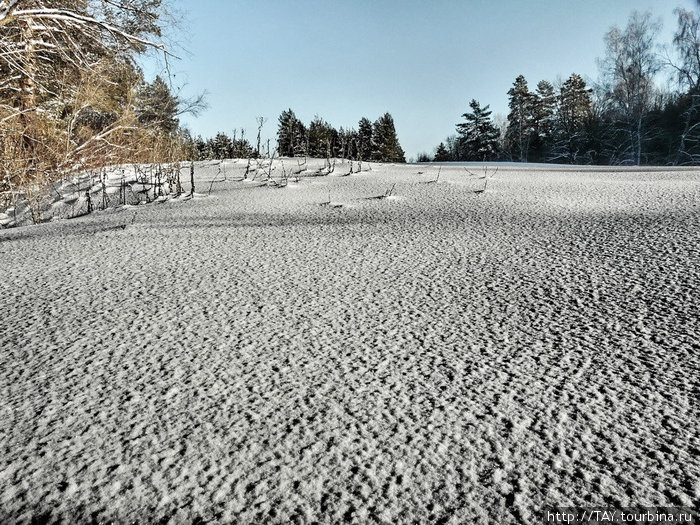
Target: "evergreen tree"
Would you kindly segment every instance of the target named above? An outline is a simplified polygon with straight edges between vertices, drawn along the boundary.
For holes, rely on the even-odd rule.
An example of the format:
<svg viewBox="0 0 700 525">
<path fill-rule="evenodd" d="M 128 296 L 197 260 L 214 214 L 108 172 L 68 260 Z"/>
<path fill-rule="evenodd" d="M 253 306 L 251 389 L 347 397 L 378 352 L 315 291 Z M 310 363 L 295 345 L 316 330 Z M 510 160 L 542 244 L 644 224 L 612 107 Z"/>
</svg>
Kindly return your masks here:
<svg viewBox="0 0 700 525">
<path fill-rule="evenodd" d="M 435 152 L 434 159 L 435 162 L 446 162 L 452 160 L 450 154 L 448 150 L 442 141 L 437 147 Z"/>
<path fill-rule="evenodd" d="M 232 147 L 232 158 L 251 158 L 255 156 L 255 152 L 252 146 L 247 139 L 243 138 L 233 140 Z"/>
<path fill-rule="evenodd" d="M 532 147 L 534 160 L 546 160 L 547 153 L 552 144 L 555 121 L 555 115 L 557 103 L 557 97 L 554 88 L 551 83 L 543 80 L 538 83 L 536 91 L 533 97 L 533 120 L 534 134 Z"/>
<path fill-rule="evenodd" d="M 338 151 L 337 156 L 341 158 L 350 159 L 357 159 L 357 132 L 353 129 L 349 129 L 347 130 L 341 127 L 338 133 L 338 145 L 337 149 Z"/>
<path fill-rule="evenodd" d="M 152 83 L 144 83 L 137 93 L 137 113 L 139 122 L 143 124 L 153 125 L 167 133 L 173 133 L 177 128 L 179 124 L 177 117 L 180 102 L 177 97 L 172 94 L 168 85 L 160 76 L 156 76 Z"/>
<path fill-rule="evenodd" d="M 363 117 L 358 124 L 357 146 L 358 150 L 358 159 L 363 160 L 370 160 L 372 156 L 372 124 L 367 118 Z"/>
<path fill-rule="evenodd" d="M 213 138 L 207 138 L 206 142 L 203 159 L 201 160 L 212 160 L 216 158 L 215 149 L 215 142 Z"/>
<path fill-rule="evenodd" d="M 250 143 L 245 137 L 245 128 L 240 128 L 240 138 L 235 130 L 232 139 L 232 158 L 251 158 L 257 155 Z"/>
<path fill-rule="evenodd" d="M 552 152 L 553 159 L 565 159 L 572 164 L 587 160 L 585 157 L 588 139 L 587 130 L 592 118 L 592 104 L 591 97 L 592 89 L 588 88 L 580 75 L 572 74 L 561 87 L 559 97 L 558 110 L 556 115 L 555 142 Z"/>
<path fill-rule="evenodd" d="M 196 153 L 196 160 L 204 160 L 206 157 L 206 148 L 207 144 L 205 140 L 204 140 L 200 134 L 194 140 L 195 149 Z"/>
<path fill-rule="evenodd" d="M 280 156 L 291 157 L 303 154 L 305 147 L 305 137 L 306 131 L 305 127 L 292 110 L 288 109 L 281 114 L 278 120 L 279 124 L 278 131 L 278 151 Z"/>
<path fill-rule="evenodd" d="M 459 135 L 454 134 L 446 137 L 445 142 L 446 148 L 448 152 L 450 158 L 449 160 L 459 160 Z"/>
<path fill-rule="evenodd" d="M 577 74 L 572 74 L 562 86 L 560 91 L 559 102 L 559 108 L 556 121 L 558 128 L 570 133 L 583 129 L 592 116 L 592 103 L 591 99 L 592 89 L 588 88 L 585 82 L 581 76 Z"/>
<path fill-rule="evenodd" d="M 307 137 L 308 147 L 308 155 L 313 157 L 324 158 L 334 155 L 337 142 L 338 133 L 331 125 L 320 117 L 316 116 L 309 126 Z"/>
<path fill-rule="evenodd" d="M 467 123 L 460 123 L 456 125 L 459 136 L 459 160 L 476 161 L 493 160 L 496 156 L 498 145 L 499 131 L 493 124 L 491 120 L 491 112 L 488 105 L 482 108 L 476 100 L 472 99 L 469 105 L 472 111 L 461 115 L 466 119 Z"/>
<path fill-rule="evenodd" d="M 181 160 L 189 160 L 191 161 L 198 160 L 197 144 L 195 139 L 188 128 L 178 128 L 175 139 L 180 145 Z"/>
<path fill-rule="evenodd" d="M 697 149 L 697 136 L 694 132 L 694 128 L 692 124 L 686 129 L 686 125 L 693 122 L 692 115 L 694 111 L 692 107 L 693 99 L 686 93 L 667 94 L 660 108 L 651 112 L 649 116 L 649 124 L 658 131 L 647 144 L 648 152 L 648 159 L 650 164 L 661 165 L 671 164 L 672 165 L 693 163 L 693 151 L 695 151 L 696 163 L 700 158 Z M 700 121 L 695 120 L 695 125 Z"/>
<path fill-rule="evenodd" d="M 534 130 L 533 121 L 533 97 L 528 88 L 527 82 L 523 75 L 519 75 L 516 79 L 512 88 L 508 91 L 510 112 L 507 118 L 508 124 L 506 135 L 506 147 L 515 158 L 522 162 L 527 162 L 532 138 Z"/>
<path fill-rule="evenodd" d="M 349 141 L 349 158 L 355 160 L 359 160 L 360 156 L 360 152 L 359 147 L 361 143 L 359 133 L 356 129 L 351 129 L 348 139 Z"/>
<path fill-rule="evenodd" d="M 219 159 L 225 159 L 233 157 L 232 146 L 232 142 L 230 138 L 226 133 L 220 132 L 215 136 L 212 145 L 212 151 L 214 158 Z"/>
<path fill-rule="evenodd" d="M 255 152 L 252 146 L 249 141 L 245 139 L 241 139 L 236 142 L 235 147 L 235 158 L 251 158 L 255 156 Z"/>
<path fill-rule="evenodd" d="M 400 145 L 395 129 L 393 118 L 389 113 L 386 113 L 374 122 L 372 129 L 372 160 L 383 162 L 397 162 L 402 163 L 406 162 L 404 152 Z"/>
</svg>

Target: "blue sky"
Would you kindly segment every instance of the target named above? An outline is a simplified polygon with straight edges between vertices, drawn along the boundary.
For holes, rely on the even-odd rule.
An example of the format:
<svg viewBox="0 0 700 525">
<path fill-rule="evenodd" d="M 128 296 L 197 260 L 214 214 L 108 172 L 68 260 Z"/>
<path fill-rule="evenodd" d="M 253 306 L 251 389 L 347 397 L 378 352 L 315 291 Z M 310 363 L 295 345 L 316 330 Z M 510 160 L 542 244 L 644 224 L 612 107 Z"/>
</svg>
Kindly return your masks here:
<svg viewBox="0 0 700 525">
<path fill-rule="evenodd" d="M 664 21 L 660 41 L 670 44 L 676 22 L 672 10 L 678 6 L 693 10 L 696 0 L 344 0 L 174 0 L 180 26 L 172 34 L 178 45 L 173 50 L 183 58 L 172 62 L 173 83 L 189 96 L 206 90 L 209 109 L 196 118 L 186 116 L 182 120 L 194 133 L 212 137 L 216 132 L 244 128 L 253 139 L 258 115 L 267 118 L 263 137 L 275 138 L 279 113 L 290 107 L 306 124 L 317 114 L 336 127 L 355 127 L 363 115 L 373 121 L 387 110 L 393 115 L 399 139 L 409 158 L 422 151 L 430 151 L 455 129 L 472 98 L 489 105 L 495 114 L 507 115 L 507 92 L 516 76 L 523 73 L 533 90 L 539 80 L 566 79 L 573 71 L 591 80 L 598 76 L 596 58 L 603 55 L 603 35 L 612 25 L 624 26 L 632 10 L 649 11 Z M 163 66 L 152 62 L 144 68 L 150 78 Z"/>
</svg>

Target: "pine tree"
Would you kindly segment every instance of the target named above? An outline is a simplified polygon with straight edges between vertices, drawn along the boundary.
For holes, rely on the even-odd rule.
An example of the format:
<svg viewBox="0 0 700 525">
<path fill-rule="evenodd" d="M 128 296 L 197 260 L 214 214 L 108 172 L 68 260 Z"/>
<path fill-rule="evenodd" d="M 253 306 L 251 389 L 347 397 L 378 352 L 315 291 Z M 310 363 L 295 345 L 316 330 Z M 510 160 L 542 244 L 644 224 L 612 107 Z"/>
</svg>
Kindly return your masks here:
<svg viewBox="0 0 700 525">
<path fill-rule="evenodd" d="M 196 157 L 197 158 L 193 160 L 205 160 L 207 151 L 206 152 L 207 144 L 205 140 L 199 134 L 194 140 L 195 145 Z"/>
<path fill-rule="evenodd" d="M 358 134 L 357 138 L 358 142 L 357 149 L 358 147 L 358 160 L 370 160 L 372 155 L 372 124 L 368 118 L 362 117 L 358 124 Z"/>
<path fill-rule="evenodd" d="M 587 128 L 592 118 L 592 104 L 591 97 L 592 89 L 588 88 L 580 75 L 572 74 L 561 87 L 559 96 L 558 109 L 555 120 L 555 143 L 552 151 L 554 158 L 565 158 L 568 162 L 575 163 L 583 161 L 588 139 Z"/>
<path fill-rule="evenodd" d="M 136 102 L 137 106 L 136 110 L 139 122 L 143 124 L 153 125 L 167 133 L 172 133 L 177 129 L 179 122 L 177 118 L 180 102 L 176 96 L 172 94 L 168 85 L 160 76 L 156 76 L 152 83 L 144 83 L 138 92 Z"/>
<path fill-rule="evenodd" d="M 230 137 L 225 133 L 219 132 L 215 137 L 212 144 L 212 151 L 215 159 L 225 159 L 233 157 L 232 144 Z"/>
<path fill-rule="evenodd" d="M 319 116 L 316 116 L 309 126 L 307 138 L 308 146 L 308 155 L 317 158 L 325 158 L 329 156 L 334 156 L 337 143 L 338 133 L 331 125 Z"/>
<path fill-rule="evenodd" d="M 191 161 L 198 160 L 197 145 L 195 139 L 188 128 L 179 128 L 177 132 L 177 139 L 181 145 L 182 157 L 185 160 L 189 160 Z"/>
<path fill-rule="evenodd" d="M 255 152 L 252 146 L 247 139 L 243 138 L 233 140 L 232 147 L 232 158 L 251 158 L 255 156 Z"/>
<path fill-rule="evenodd" d="M 306 130 L 304 125 L 296 116 L 292 109 L 288 109 L 281 114 L 278 120 L 279 124 L 278 131 L 278 151 L 280 156 L 287 157 L 302 155 L 305 147 L 305 136 Z"/>
<path fill-rule="evenodd" d="M 559 104 L 559 109 L 557 117 L 557 126 L 567 132 L 572 133 L 583 129 L 592 115 L 592 103 L 591 99 L 592 89 L 588 88 L 585 82 L 581 76 L 577 74 L 572 74 L 562 86 L 560 91 Z"/>
<path fill-rule="evenodd" d="M 359 149 L 360 143 L 359 132 L 353 128 L 350 130 L 348 138 L 349 150 L 349 158 L 355 160 L 360 160 L 360 153 Z"/>
<path fill-rule="evenodd" d="M 548 151 L 552 144 L 555 121 L 555 117 L 557 102 L 557 98 L 554 87 L 547 81 L 543 80 L 538 83 L 536 91 L 533 97 L 533 120 L 534 134 L 532 147 L 533 155 L 536 160 L 542 160 L 546 159 Z"/>
<path fill-rule="evenodd" d="M 404 152 L 399 143 L 394 124 L 393 117 L 388 113 L 386 113 L 374 122 L 372 129 L 372 160 L 380 162 L 397 162 L 402 163 L 406 162 Z"/>
<path fill-rule="evenodd" d="M 454 134 L 447 137 L 444 142 L 450 158 L 449 160 L 459 160 L 459 135 Z"/>
<path fill-rule="evenodd" d="M 466 119 L 467 123 L 460 123 L 456 125 L 459 136 L 459 152 L 460 150 L 459 160 L 476 161 L 492 160 L 495 158 L 498 148 L 499 131 L 493 124 L 491 120 L 491 112 L 488 105 L 482 108 L 476 100 L 472 99 L 469 105 L 472 111 L 461 115 Z"/>
<path fill-rule="evenodd" d="M 528 88 L 527 82 L 523 75 L 519 75 L 516 79 L 512 88 L 508 91 L 510 112 L 507 118 L 508 124 L 506 135 L 506 147 L 520 162 L 527 162 L 534 130 L 533 123 L 533 97 Z"/>
<path fill-rule="evenodd" d="M 217 158 L 215 151 L 215 142 L 213 138 L 209 138 L 206 142 L 204 153 L 203 160 L 212 160 Z"/>
<path fill-rule="evenodd" d="M 341 126 L 338 132 L 338 152 L 337 156 L 340 158 L 349 159 L 357 159 L 357 132 L 353 129 L 345 129 Z"/>
<path fill-rule="evenodd" d="M 446 162 L 451 160 L 451 156 L 444 143 L 442 141 L 437 147 L 435 152 L 434 159 L 435 162 Z"/>
</svg>

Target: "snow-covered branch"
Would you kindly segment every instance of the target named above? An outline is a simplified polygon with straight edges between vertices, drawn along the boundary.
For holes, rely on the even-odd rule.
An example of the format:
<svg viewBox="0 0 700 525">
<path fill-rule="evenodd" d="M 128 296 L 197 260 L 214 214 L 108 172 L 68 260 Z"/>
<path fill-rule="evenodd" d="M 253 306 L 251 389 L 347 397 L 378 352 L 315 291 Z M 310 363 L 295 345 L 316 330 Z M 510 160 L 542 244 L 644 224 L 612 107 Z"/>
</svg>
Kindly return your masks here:
<svg viewBox="0 0 700 525">
<path fill-rule="evenodd" d="M 11 13 L 11 16 L 4 18 L 0 17 L 0 26 L 12 19 L 23 20 L 46 19 L 54 21 L 72 22 L 82 29 L 89 27 L 95 28 L 110 34 L 116 39 L 121 39 L 132 44 L 138 44 L 157 49 L 173 56 L 162 44 L 130 34 L 115 26 L 90 16 L 82 15 L 74 11 L 63 9 L 53 9 L 45 8 L 43 9 L 37 9 L 17 10 Z"/>
<path fill-rule="evenodd" d="M 2 0 L 0 3 L 0 25 L 2 25 L 3 20 L 7 19 L 14 8 L 16 7 L 20 0 Z"/>
</svg>

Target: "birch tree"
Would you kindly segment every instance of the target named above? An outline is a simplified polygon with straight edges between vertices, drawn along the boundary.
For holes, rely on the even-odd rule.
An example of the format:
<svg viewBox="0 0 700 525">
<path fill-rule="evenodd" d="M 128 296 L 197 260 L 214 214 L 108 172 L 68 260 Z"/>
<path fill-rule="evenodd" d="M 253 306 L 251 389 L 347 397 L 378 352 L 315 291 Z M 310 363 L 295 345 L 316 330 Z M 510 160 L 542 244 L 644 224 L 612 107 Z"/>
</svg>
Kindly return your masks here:
<svg viewBox="0 0 700 525">
<path fill-rule="evenodd" d="M 655 91 L 654 78 L 661 65 L 655 50 L 657 36 L 661 26 L 660 22 L 652 20 L 650 12 L 642 14 L 634 11 L 624 31 L 614 26 L 605 36 L 606 55 L 599 63 L 607 88 L 607 92 L 617 116 L 616 121 L 617 135 L 627 139 L 626 161 L 639 165 L 643 160 L 645 142 L 649 139 L 648 117 L 653 103 Z"/>
<path fill-rule="evenodd" d="M 682 117 L 682 127 L 676 156 L 674 160 L 675 164 L 700 162 L 700 18 L 693 12 L 679 8 L 674 11 L 678 18 L 678 26 L 674 36 L 673 42 L 678 58 L 668 63 L 674 69 L 679 86 L 682 93 L 680 103 L 683 108 Z"/>
</svg>

